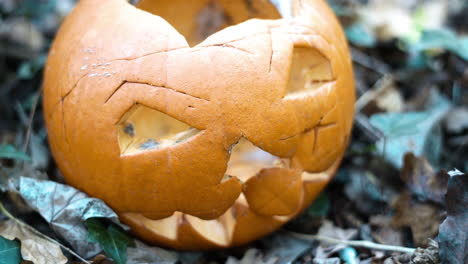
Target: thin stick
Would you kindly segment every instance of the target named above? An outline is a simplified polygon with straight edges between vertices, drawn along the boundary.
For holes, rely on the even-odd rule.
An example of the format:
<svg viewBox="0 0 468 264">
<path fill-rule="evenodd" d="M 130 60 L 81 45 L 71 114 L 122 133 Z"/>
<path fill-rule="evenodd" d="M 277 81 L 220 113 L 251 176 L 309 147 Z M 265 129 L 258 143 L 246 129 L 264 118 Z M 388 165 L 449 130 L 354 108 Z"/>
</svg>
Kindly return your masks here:
<svg viewBox="0 0 468 264">
<path fill-rule="evenodd" d="M 41 87 L 38 94 L 35 96 L 32 107 L 29 117 L 27 132 L 25 136 L 25 138 L 22 150 L 25 152 L 26 152 L 28 146 L 32 131 L 32 125 L 33 121 L 36 111 L 38 105 L 39 99 L 42 93 L 43 86 L 41 86 Z"/>
<path fill-rule="evenodd" d="M 351 48 L 352 57 L 353 61 L 364 67 L 381 75 L 385 75 L 389 73 L 389 69 L 390 67 L 384 63 L 376 59 L 371 57 L 366 54 L 355 48 Z"/>
<path fill-rule="evenodd" d="M 1 200 L 0 203 L 0 211 L 4 214 L 10 219 L 14 221 L 19 225 L 27 229 L 36 235 L 52 243 L 57 245 L 81 261 L 86 264 L 91 264 L 91 263 L 84 259 L 72 250 L 56 241 L 53 239 L 41 233 L 31 226 L 21 221 L 12 215 L 4 206 L 3 202 Z"/>
<path fill-rule="evenodd" d="M 309 241 L 316 240 L 333 244 L 342 244 L 355 247 L 360 247 L 372 249 L 377 250 L 388 251 L 408 253 L 412 253 L 416 250 L 414 248 L 410 248 L 398 246 L 386 245 L 376 243 L 368 241 L 354 240 L 342 240 L 324 236 L 316 235 L 312 235 L 302 234 L 288 231 L 286 232 L 290 234 L 295 237 L 300 239 Z"/>
</svg>

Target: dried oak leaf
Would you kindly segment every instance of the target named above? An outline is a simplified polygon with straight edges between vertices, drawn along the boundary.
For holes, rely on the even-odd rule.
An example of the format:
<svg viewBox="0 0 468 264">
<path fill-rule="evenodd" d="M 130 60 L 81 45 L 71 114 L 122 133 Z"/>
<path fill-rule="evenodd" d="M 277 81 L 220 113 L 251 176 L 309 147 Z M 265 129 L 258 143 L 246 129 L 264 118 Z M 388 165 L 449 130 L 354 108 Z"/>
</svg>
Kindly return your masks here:
<svg viewBox="0 0 468 264">
<path fill-rule="evenodd" d="M 411 153 L 407 153 L 404 158 L 404 165 L 400 175 L 401 179 L 405 182 L 409 190 L 422 201 L 431 201 L 443 205 L 444 203 L 444 197 L 448 180 L 448 176 L 445 172 L 440 173 L 436 173 L 428 161 L 424 158 L 417 157 Z"/>
<path fill-rule="evenodd" d="M 372 238 L 377 242 L 383 244 L 399 246 L 405 246 L 403 241 L 404 237 L 402 231 L 399 229 L 392 227 L 392 217 L 385 215 L 374 215 L 376 216 L 371 216 L 369 220 L 372 227 Z"/>
<path fill-rule="evenodd" d="M 8 220 L 0 223 L 0 235 L 10 240 L 17 238 L 21 241 L 21 254 L 24 260 L 31 261 L 36 264 L 65 264 L 68 260 L 63 254 L 59 246 L 35 234 L 31 231 L 23 226 L 12 220 Z"/>
<path fill-rule="evenodd" d="M 240 259 L 239 260 L 233 257 L 229 257 L 226 262 L 226 264 L 275 264 L 277 261 L 276 257 L 265 261 L 263 259 L 263 255 L 260 250 L 254 248 L 250 248 L 252 249 L 247 250 L 244 256 Z"/>
<path fill-rule="evenodd" d="M 411 229 L 414 241 L 418 246 L 427 246 L 427 239 L 435 237 L 438 232 L 438 226 L 441 220 L 441 209 L 434 204 L 417 202 L 411 199 L 411 194 L 405 190 L 398 198 L 394 205 L 396 211 L 392 221 L 392 225 L 397 228 L 408 227 Z"/>
<path fill-rule="evenodd" d="M 84 223 L 87 219 L 94 218 L 106 218 L 117 224 L 120 224 L 117 216 L 114 211 L 107 206 L 102 200 L 90 197 L 84 193 L 70 186 L 51 181 L 34 179 L 26 177 L 20 177 L 17 191 L 28 205 L 35 211 L 39 213 L 50 225 L 53 230 L 69 243 L 78 254 L 87 258 L 94 256 L 102 250 L 100 246 L 96 243 L 92 243 L 87 240 L 88 233 L 86 230 Z"/>
<path fill-rule="evenodd" d="M 152 263 L 165 264 L 174 264 L 178 261 L 178 257 L 175 252 L 156 247 L 152 247 L 148 246 L 141 242 L 135 240 L 135 247 L 127 247 L 127 264 L 148 264 Z"/>
<path fill-rule="evenodd" d="M 324 221 L 323 225 L 319 228 L 318 235 L 320 236 L 329 237 L 342 240 L 350 240 L 354 238 L 358 235 L 358 229 L 343 229 L 339 227 L 334 226 L 332 222 L 328 221 Z M 332 255 L 346 248 L 348 246 L 341 244 L 330 244 L 322 241 L 315 251 L 315 255 L 316 259 L 327 259 Z"/>
</svg>

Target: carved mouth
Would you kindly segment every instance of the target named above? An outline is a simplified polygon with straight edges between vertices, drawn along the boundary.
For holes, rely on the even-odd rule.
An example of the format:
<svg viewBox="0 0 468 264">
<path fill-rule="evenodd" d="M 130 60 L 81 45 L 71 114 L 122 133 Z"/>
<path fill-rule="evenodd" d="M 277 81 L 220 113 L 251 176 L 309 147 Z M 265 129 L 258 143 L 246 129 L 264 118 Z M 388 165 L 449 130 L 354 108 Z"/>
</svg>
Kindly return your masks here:
<svg viewBox="0 0 468 264">
<path fill-rule="evenodd" d="M 230 157 L 226 173 L 228 175 L 238 177 L 242 182 L 246 182 L 249 178 L 254 176 L 261 170 L 265 168 L 279 167 L 281 164 L 281 159 L 259 148 L 245 138 L 241 138 L 238 143 L 231 147 L 230 153 Z"/>
</svg>

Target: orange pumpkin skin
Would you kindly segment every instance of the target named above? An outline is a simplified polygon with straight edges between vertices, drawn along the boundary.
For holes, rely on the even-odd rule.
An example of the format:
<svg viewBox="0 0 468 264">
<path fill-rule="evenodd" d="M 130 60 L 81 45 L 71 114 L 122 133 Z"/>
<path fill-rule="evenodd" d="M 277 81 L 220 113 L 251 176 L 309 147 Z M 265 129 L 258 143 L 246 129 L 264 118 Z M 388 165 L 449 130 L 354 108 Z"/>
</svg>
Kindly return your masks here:
<svg viewBox="0 0 468 264">
<path fill-rule="evenodd" d="M 180 249 L 213 249 L 240 245 L 270 233 L 295 216 L 315 199 L 334 174 L 346 148 L 352 125 L 355 96 L 352 66 L 348 49 L 341 27 L 325 2 L 321 0 L 292 0 L 291 18 L 281 18 L 278 12 L 267 0 L 243 1 L 185 1 L 141 0 L 137 9 L 124 0 L 81 0 L 59 30 L 50 52 L 45 71 L 44 92 L 44 108 L 51 149 L 58 166 L 68 183 L 109 204 L 136 234 L 147 241 Z M 222 16 L 207 22 L 202 20 L 209 12 L 221 12 Z"/>
</svg>

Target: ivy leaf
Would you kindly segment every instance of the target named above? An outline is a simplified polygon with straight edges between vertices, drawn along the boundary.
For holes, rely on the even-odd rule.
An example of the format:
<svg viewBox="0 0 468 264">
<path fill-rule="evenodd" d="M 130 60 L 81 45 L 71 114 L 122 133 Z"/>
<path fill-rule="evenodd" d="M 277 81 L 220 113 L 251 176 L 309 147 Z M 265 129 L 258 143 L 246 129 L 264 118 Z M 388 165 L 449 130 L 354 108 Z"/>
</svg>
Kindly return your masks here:
<svg viewBox="0 0 468 264">
<path fill-rule="evenodd" d="M 326 216 L 330 210 L 331 204 L 329 196 L 325 193 L 323 193 L 319 195 L 319 196 L 307 210 L 307 213 L 312 216 Z"/>
<path fill-rule="evenodd" d="M 64 264 L 68 262 L 68 260 L 62 252 L 60 246 L 38 235 L 26 226 L 14 220 L 8 220 L 6 221 L 0 222 L 0 235 L 8 239 L 12 240 L 16 238 L 21 241 L 21 254 L 23 259 L 34 263 L 49 264 Z"/>
<path fill-rule="evenodd" d="M 393 113 L 378 113 L 371 116 L 370 120 L 371 124 L 382 132 L 386 137 L 376 143 L 377 148 L 391 164 L 398 168 L 402 168 L 404 155 L 408 152 L 413 153 L 417 156 L 425 156 L 435 168 L 438 165 L 441 151 L 441 144 L 442 138 L 440 126 L 440 122 L 452 107 L 451 102 L 436 91 L 432 90 L 430 97 L 430 101 L 426 107 L 425 111 L 417 112 Z"/>
<path fill-rule="evenodd" d="M 113 259 L 116 264 L 126 264 L 127 258 L 126 249 L 127 251 L 127 246 L 134 244 L 134 241 L 124 232 L 117 227 L 115 225 L 111 224 L 106 227 L 99 219 L 95 218 L 90 218 L 85 223 L 88 230 L 88 240 L 91 242 L 99 243 L 102 247 L 104 251 L 107 256 Z"/>
<path fill-rule="evenodd" d="M 1 144 L 0 147 L 0 158 L 13 159 L 29 161 L 31 160 L 29 156 L 24 152 L 17 149 L 13 146 L 8 144 Z"/>
<path fill-rule="evenodd" d="M 358 22 L 356 22 L 346 28 L 345 32 L 346 36 L 351 43 L 357 46 L 366 47 L 374 47 L 377 43 L 377 41 L 375 37 L 371 31 L 363 24 Z"/>
<path fill-rule="evenodd" d="M 13 240 L 9 240 L 5 238 L 0 236 L 0 264 L 19 264 L 21 261 L 21 257 L 20 246 L 18 242 Z"/>
<path fill-rule="evenodd" d="M 468 37 L 460 37 L 454 32 L 448 29 L 438 29 L 436 30 L 427 30 L 422 32 L 421 40 L 412 47 L 418 51 L 426 51 L 436 49 L 440 49 L 447 50 L 459 56 L 463 59 L 468 61 Z"/>
</svg>

